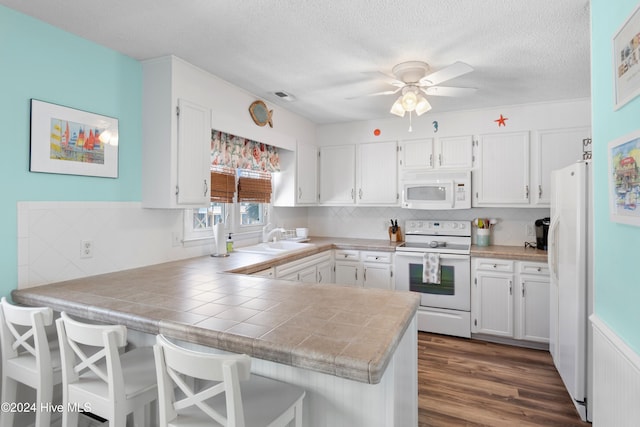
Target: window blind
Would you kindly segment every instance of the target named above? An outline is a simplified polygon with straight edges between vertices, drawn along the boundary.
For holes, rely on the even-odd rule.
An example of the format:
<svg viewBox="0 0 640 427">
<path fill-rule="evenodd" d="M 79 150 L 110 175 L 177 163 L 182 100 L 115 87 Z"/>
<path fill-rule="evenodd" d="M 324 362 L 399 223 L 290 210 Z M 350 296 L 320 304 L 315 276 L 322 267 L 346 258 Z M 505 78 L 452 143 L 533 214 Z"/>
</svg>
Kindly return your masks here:
<svg viewBox="0 0 640 427">
<path fill-rule="evenodd" d="M 271 202 L 272 185 L 271 184 L 271 174 L 266 172 L 252 171 L 243 170 L 240 173 L 238 184 L 238 201 L 241 202 L 267 203 Z"/>
<path fill-rule="evenodd" d="M 235 172 L 233 169 L 225 168 L 219 168 L 211 171 L 211 202 L 226 203 L 233 203 L 233 199 L 235 192 Z"/>
</svg>

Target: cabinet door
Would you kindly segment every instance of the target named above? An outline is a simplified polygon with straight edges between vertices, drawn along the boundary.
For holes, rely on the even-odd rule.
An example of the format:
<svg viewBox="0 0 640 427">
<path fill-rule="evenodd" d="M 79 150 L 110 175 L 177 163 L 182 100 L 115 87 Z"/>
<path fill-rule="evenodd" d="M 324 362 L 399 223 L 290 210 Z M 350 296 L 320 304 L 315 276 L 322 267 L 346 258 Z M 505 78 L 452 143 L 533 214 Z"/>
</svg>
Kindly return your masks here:
<svg viewBox="0 0 640 427">
<path fill-rule="evenodd" d="M 431 138 L 424 139 L 404 141 L 400 144 L 400 158 L 399 163 L 401 169 L 422 169 L 434 167 L 434 162 L 433 139 Z"/>
<path fill-rule="evenodd" d="M 363 286 L 366 288 L 392 289 L 392 283 L 391 266 L 390 264 L 374 263 L 363 263 Z"/>
<path fill-rule="evenodd" d="M 298 281 L 303 282 L 312 283 L 316 283 L 317 280 L 316 275 L 316 266 L 312 266 L 303 269 L 298 272 Z"/>
<path fill-rule="evenodd" d="M 320 148 L 320 203 L 327 204 L 346 205 L 355 203 L 355 145 L 345 145 L 343 146 L 329 146 Z"/>
<path fill-rule="evenodd" d="M 549 342 L 549 332 L 550 282 L 548 277 L 542 276 L 538 276 L 520 275 L 520 302 L 519 329 L 516 338 L 532 341 L 543 342 Z"/>
<path fill-rule="evenodd" d="M 317 277 L 316 279 L 317 283 L 333 283 L 334 281 L 332 276 L 333 270 L 332 266 L 332 262 L 329 260 L 319 263 L 317 266 Z"/>
<path fill-rule="evenodd" d="M 309 145 L 298 144 L 297 149 L 297 163 L 296 167 L 297 175 L 297 189 L 296 200 L 298 204 L 313 204 L 317 203 L 317 196 L 318 190 L 317 186 L 318 166 L 318 151 L 317 147 Z"/>
<path fill-rule="evenodd" d="M 358 162 L 357 166 L 358 174 L 358 179 L 357 204 L 363 204 L 388 205 L 394 205 L 399 202 L 397 180 L 397 143 L 395 141 L 389 142 L 362 144 L 358 145 Z"/>
<path fill-rule="evenodd" d="M 474 179 L 474 206 L 528 205 L 530 189 L 529 180 L 529 132 L 519 132 L 517 133 L 489 134 L 481 136 L 478 145 L 479 166 L 473 175 Z"/>
<path fill-rule="evenodd" d="M 474 282 L 474 287 L 472 307 L 472 331 L 476 333 L 484 333 L 494 335 L 509 337 L 513 337 L 514 330 L 513 325 L 513 274 L 485 272 L 477 270 Z"/>
<path fill-rule="evenodd" d="M 210 199 L 210 141 L 211 137 L 210 110 L 206 108 L 183 99 L 178 99 L 178 108 L 177 181 L 177 204 L 182 205 L 208 206 Z"/>
<path fill-rule="evenodd" d="M 355 286 L 361 286 L 362 280 L 361 263 L 357 262 L 353 262 L 335 261 L 335 283 L 339 284 Z"/>
<path fill-rule="evenodd" d="M 540 206 L 550 206 L 550 192 L 551 172 L 569 165 L 582 159 L 583 151 L 583 139 L 590 138 L 590 127 L 553 130 L 539 131 L 533 147 L 532 169 L 533 167 L 532 196 L 533 204 Z"/>
<path fill-rule="evenodd" d="M 443 168 L 472 168 L 472 147 L 473 141 L 472 136 L 445 137 L 437 139 L 438 156 L 437 157 L 437 166 Z"/>
</svg>

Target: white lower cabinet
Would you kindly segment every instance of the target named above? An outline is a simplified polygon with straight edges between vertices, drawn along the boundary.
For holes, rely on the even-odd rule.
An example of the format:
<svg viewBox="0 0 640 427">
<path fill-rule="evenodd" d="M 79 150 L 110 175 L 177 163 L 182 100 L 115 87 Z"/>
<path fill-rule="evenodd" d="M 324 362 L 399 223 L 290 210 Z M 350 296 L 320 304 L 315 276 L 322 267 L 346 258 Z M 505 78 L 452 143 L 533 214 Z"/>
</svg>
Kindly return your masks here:
<svg viewBox="0 0 640 427">
<path fill-rule="evenodd" d="M 472 320 L 472 333 L 483 334 L 536 342 L 547 343 L 549 339 L 549 272 L 546 264 L 532 262 L 485 258 L 473 258 L 473 279 L 471 312 Z"/>
<path fill-rule="evenodd" d="M 550 295 L 550 278 L 547 264 L 526 262 L 519 262 L 519 275 L 520 309 L 519 323 L 516 338 L 531 341 L 549 343 Z"/>
<path fill-rule="evenodd" d="M 331 281 L 331 271 L 332 255 L 331 251 L 326 251 L 320 253 L 281 265 L 274 267 L 275 277 L 279 279 L 312 283 L 326 282 Z"/>
<path fill-rule="evenodd" d="M 368 251 L 348 250 L 336 250 L 334 254 L 335 262 L 335 282 L 339 284 L 344 284 L 354 286 L 360 286 L 366 288 L 394 289 L 393 266 L 393 252 Z"/>
<path fill-rule="evenodd" d="M 340 284 L 361 287 L 363 278 L 362 264 L 360 260 L 360 252 L 357 250 L 335 250 L 334 254 L 335 264 L 334 262 L 335 278 L 335 283 Z"/>
<path fill-rule="evenodd" d="M 316 265 L 317 283 L 333 283 L 333 257 L 329 257 L 330 258 L 320 262 Z"/>
</svg>

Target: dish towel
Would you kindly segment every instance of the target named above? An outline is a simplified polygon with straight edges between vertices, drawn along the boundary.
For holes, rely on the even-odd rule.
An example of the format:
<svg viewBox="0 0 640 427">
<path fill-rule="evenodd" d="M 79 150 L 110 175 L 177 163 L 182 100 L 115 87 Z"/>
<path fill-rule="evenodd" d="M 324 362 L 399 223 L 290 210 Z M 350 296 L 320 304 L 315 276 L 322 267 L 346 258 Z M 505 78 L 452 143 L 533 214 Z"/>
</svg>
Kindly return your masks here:
<svg viewBox="0 0 640 427">
<path fill-rule="evenodd" d="M 423 283 L 441 284 L 440 283 L 441 276 L 440 271 L 440 253 L 424 253 L 423 258 Z"/>
</svg>

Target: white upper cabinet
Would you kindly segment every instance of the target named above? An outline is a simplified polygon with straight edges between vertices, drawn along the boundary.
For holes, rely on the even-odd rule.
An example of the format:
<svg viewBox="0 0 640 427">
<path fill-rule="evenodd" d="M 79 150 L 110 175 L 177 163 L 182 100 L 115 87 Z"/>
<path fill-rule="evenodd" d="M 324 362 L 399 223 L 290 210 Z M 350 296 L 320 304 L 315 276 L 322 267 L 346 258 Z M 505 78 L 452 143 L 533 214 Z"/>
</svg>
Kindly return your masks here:
<svg viewBox="0 0 640 427">
<path fill-rule="evenodd" d="M 183 99 L 178 99 L 178 137 L 177 142 L 178 152 L 177 161 L 178 165 L 177 176 L 177 199 L 176 203 L 182 207 L 186 205 L 197 206 L 206 206 L 210 201 L 210 150 L 211 128 L 210 121 L 211 113 L 207 108 Z"/>
<path fill-rule="evenodd" d="M 569 165 L 583 158 L 583 140 L 590 137 L 590 127 L 573 128 L 534 131 L 531 145 L 529 139 L 529 132 L 518 132 L 480 135 L 477 145 L 477 162 L 473 175 L 473 206 L 550 207 L 550 190 L 551 172 Z"/>
<path fill-rule="evenodd" d="M 358 173 L 357 186 L 358 187 L 356 204 L 383 205 L 394 205 L 399 203 L 397 177 L 396 157 L 397 155 L 397 143 L 394 141 L 388 142 L 358 144 L 358 158 L 357 169 Z"/>
<path fill-rule="evenodd" d="M 207 206 L 210 200 L 210 170 L 211 109 L 206 105 L 206 101 L 195 83 L 202 72 L 189 64 L 174 57 L 166 57 L 143 62 L 143 120 L 142 203 L 144 207 L 161 208 L 190 208 Z"/>
<path fill-rule="evenodd" d="M 489 134 L 481 135 L 478 142 L 477 152 L 479 167 L 473 172 L 473 206 L 499 206 L 510 205 L 517 206 L 529 204 L 531 190 L 529 179 L 529 132 L 514 132 L 512 133 Z"/>
<path fill-rule="evenodd" d="M 424 138 L 426 139 L 411 140 L 400 142 L 399 160 L 400 168 L 403 169 L 417 169 L 434 168 L 434 155 L 433 138 Z"/>
<path fill-rule="evenodd" d="M 443 137 L 403 141 L 400 146 L 400 154 L 399 162 L 401 170 L 440 168 L 451 168 L 468 169 L 472 167 L 472 149 L 473 139 L 471 135 L 465 136 Z"/>
<path fill-rule="evenodd" d="M 354 204 L 356 199 L 355 195 L 356 191 L 355 182 L 355 145 L 344 145 L 340 146 L 328 146 L 320 148 L 320 200 L 321 204 L 345 205 Z"/>
<path fill-rule="evenodd" d="M 541 207 L 550 206 L 550 192 L 551 172 L 581 160 L 583 155 L 583 140 L 590 137 L 590 128 L 585 126 L 580 128 L 560 129 L 538 131 L 534 140 L 532 151 L 532 204 Z"/>
<path fill-rule="evenodd" d="M 279 150 L 281 171 L 273 174 L 274 189 L 273 206 L 305 206 L 316 205 L 318 202 L 318 149 L 316 146 L 298 143 L 295 152 L 287 150 Z"/>
<path fill-rule="evenodd" d="M 395 205 L 399 203 L 398 194 L 396 158 L 397 154 L 397 143 L 393 142 L 387 142 L 360 144 L 356 145 L 326 146 L 320 148 L 320 203 L 327 205 Z"/>
<path fill-rule="evenodd" d="M 317 204 L 318 198 L 318 150 L 316 146 L 299 144 L 297 151 L 297 191 L 296 198 L 297 204 L 308 205 L 313 204 Z"/>
</svg>

